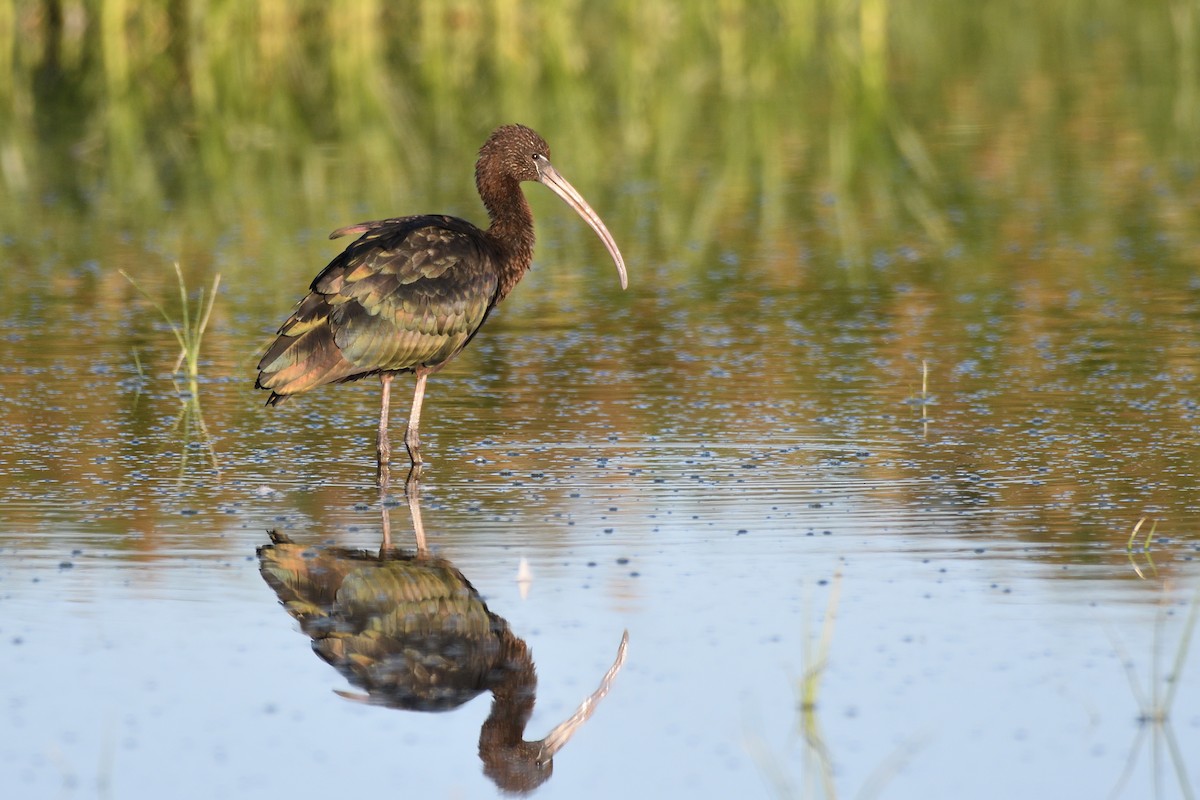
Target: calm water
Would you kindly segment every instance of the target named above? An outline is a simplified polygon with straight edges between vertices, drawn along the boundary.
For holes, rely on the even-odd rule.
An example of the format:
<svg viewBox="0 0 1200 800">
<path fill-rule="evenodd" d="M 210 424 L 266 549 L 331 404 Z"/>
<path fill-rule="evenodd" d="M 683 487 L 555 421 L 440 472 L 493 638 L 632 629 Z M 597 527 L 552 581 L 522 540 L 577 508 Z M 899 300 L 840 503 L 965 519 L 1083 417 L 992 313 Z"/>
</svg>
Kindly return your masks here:
<svg viewBox="0 0 1200 800">
<path fill-rule="evenodd" d="M 184 140 L 212 160 L 151 203 L 134 166 L 71 150 L 93 183 L 74 197 L 54 165 L 56 142 L 18 141 L 28 172 L 4 164 L 0 337 L 0 768 L 15 797 L 266 797 L 382 793 L 450 797 L 496 796 L 501 773 L 524 775 L 539 797 L 1193 797 L 1200 777 L 1200 653 L 1186 659 L 1200 601 L 1200 227 L 1193 225 L 1200 191 L 1183 121 L 1148 130 L 1153 147 L 1136 148 L 1137 115 L 1083 99 L 1018 148 L 1013 137 L 1030 119 L 1000 120 L 968 95 L 952 127 L 926 123 L 927 105 L 891 128 L 908 162 L 853 153 L 861 175 L 840 182 L 837 164 L 804 165 L 786 112 L 726 152 L 727 127 L 658 128 L 695 146 L 642 151 L 631 134 L 605 147 L 633 154 L 615 167 L 536 114 L 562 169 L 609 223 L 630 265 L 631 288 L 622 294 L 599 242 L 540 187 L 530 187 L 541 235 L 534 268 L 460 359 L 430 381 L 421 431 L 429 466 L 418 506 L 435 563 L 376 558 L 385 526 L 404 551 L 415 548 L 410 505 L 373 485 L 377 382 L 323 389 L 273 410 L 252 387 L 258 351 L 336 247 L 325 231 L 359 219 L 438 209 L 481 219 L 469 187 L 475 140 L 442 143 L 433 175 L 397 140 L 382 151 L 390 162 L 419 162 L 385 187 L 325 186 L 325 168 L 365 172 L 377 154 L 350 130 L 321 143 L 282 137 L 266 150 L 307 165 L 298 172 L 241 161 L 259 152 L 236 136 L 214 157 L 200 110 L 194 134 L 164 127 L 163 160 Z M 376 649 L 400 645 L 330 638 L 334 617 L 386 630 L 422 618 L 381 585 L 436 579 L 499 639 L 510 660 L 443 702 L 450 710 L 404 710 Z M 170 261 L 180 258 L 192 289 L 224 274 L 195 392 L 169 374 L 177 352 L 165 323 L 116 270 L 128 270 L 173 314 L 179 310 Z M 541 740 L 599 686 L 628 631 L 628 657 L 593 713 L 545 769 L 530 768 L 519 743 Z M 911 134 L 940 173 L 936 192 L 912 194 L 891 172 L 916 167 Z M 421 662 L 434 673 L 465 651 L 453 641 Z M 264 578 L 276 557 L 303 580 L 288 588 Z M 407 411 L 411 381 L 398 381 L 392 408 L 397 431 Z M 1071 61 L 1050 79 L 1078 87 L 1088 64 Z M 804 95 L 838 142 L 837 110 Z M 285 534 L 306 556 L 269 548 L 268 530 Z M 1046 84 L 1024 74 L 1029 117 Z M 896 98 L 925 85 L 898 68 Z M 894 59 L 915 58 L 898 31 Z M 536 672 L 536 706 L 521 718 Z M 371 685 L 379 703 L 354 702 Z"/>
</svg>

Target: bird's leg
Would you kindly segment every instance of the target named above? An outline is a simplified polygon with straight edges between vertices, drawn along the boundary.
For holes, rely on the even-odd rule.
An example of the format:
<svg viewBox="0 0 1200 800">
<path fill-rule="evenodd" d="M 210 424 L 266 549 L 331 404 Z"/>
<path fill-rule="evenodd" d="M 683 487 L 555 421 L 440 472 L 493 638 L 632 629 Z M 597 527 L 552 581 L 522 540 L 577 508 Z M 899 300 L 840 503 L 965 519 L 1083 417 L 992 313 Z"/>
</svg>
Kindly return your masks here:
<svg viewBox="0 0 1200 800">
<path fill-rule="evenodd" d="M 405 444 L 409 454 L 411 463 L 411 469 L 405 485 L 419 480 L 423 465 L 420 453 L 419 428 L 421 410 L 426 381 L 428 372 L 422 368 L 415 371 L 416 379 L 413 402 L 405 435 Z"/>
<path fill-rule="evenodd" d="M 380 551 L 381 559 L 387 551 L 391 550 L 392 544 L 390 529 L 390 516 L 388 512 L 388 508 L 385 502 L 385 492 L 381 491 L 380 504 L 382 519 L 382 541 Z"/>
<path fill-rule="evenodd" d="M 390 444 L 388 438 L 388 422 L 390 399 L 390 386 L 395 374 L 385 372 L 380 374 L 382 389 L 381 411 L 377 439 L 378 482 L 381 486 L 386 487 L 389 481 L 390 451 Z"/>
<path fill-rule="evenodd" d="M 418 557 L 425 557 L 429 555 L 426 542 L 421 512 L 419 483 L 414 481 L 406 486 L 406 493 L 412 520 L 417 549 Z"/>
</svg>

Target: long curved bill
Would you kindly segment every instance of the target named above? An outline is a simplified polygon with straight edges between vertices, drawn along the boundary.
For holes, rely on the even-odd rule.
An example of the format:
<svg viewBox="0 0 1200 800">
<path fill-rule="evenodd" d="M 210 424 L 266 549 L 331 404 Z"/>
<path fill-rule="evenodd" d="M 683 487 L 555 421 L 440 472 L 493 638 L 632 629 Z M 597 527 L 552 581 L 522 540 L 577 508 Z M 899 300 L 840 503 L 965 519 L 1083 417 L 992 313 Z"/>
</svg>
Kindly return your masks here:
<svg viewBox="0 0 1200 800">
<path fill-rule="evenodd" d="M 597 705 L 609 691 L 614 679 L 625 662 L 628 643 L 628 631 L 625 631 L 620 642 L 616 659 L 602 679 L 596 691 L 582 702 L 571 717 L 558 725 L 542 740 L 537 761 L 539 765 L 547 763 L 560 750 L 596 709 Z"/>
<path fill-rule="evenodd" d="M 622 289 L 626 289 L 628 284 L 627 274 L 624 261 L 615 241 L 601 219 L 569 182 L 549 162 L 544 162 L 539 171 L 538 180 L 549 188 L 570 206 L 587 222 L 600 238 L 615 262 L 619 275 Z"/>
</svg>

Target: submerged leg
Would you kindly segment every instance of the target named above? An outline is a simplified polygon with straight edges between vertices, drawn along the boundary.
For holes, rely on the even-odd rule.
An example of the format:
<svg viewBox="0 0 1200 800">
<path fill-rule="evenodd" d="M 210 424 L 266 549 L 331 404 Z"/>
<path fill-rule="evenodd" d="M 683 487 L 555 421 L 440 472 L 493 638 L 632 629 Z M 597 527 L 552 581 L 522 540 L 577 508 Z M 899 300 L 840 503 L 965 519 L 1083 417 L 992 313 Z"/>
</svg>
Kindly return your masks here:
<svg viewBox="0 0 1200 800">
<path fill-rule="evenodd" d="M 406 493 L 412 521 L 418 556 L 424 557 L 429 555 L 425 537 L 420 505 L 419 488 L 419 482 L 414 481 L 406 485 Z"/>
<path fill-rule="evenodd" d="M 420 453 L 419 428 L 421 410 L 428 371 L 418 369 L 416 373 L 416 381 L 412 406 L 405 435 L 405 444 L 410 457 L 411 467 L 406 483 L 419 480 L 423 464 Z"/>
<path fill-rule="evenodd" d="M 390 528 L 390 517 L 386 503 L 386 493 L 381 490 L 380 497 L 380 502 L 382 525 L 382 540 L 380 552 L 381 559 L 385 553 L 392 548 L 392 544 Z"/>
<path fill-rule="evenodd" d="M 381 373 L 380 377 L 382 388 L 381 410 L 377 438 L 377 451 L 378 479 L 381 486 L 386 486 L 389 480 L 390 452 L 390 444 L 388 438 L 388 422 L 390 399 L 390 388 L 394 375 L 390 373 Z"/>
</svg>

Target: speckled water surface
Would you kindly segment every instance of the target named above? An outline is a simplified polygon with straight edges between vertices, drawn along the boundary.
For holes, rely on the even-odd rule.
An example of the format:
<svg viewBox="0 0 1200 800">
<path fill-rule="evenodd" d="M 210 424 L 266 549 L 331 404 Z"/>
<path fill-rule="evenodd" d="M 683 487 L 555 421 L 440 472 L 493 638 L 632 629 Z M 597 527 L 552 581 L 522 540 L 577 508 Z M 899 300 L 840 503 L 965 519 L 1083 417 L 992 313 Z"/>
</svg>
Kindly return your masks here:
<svg viewBox="0 0 1200 800">
<path fill-rule="evenodd" d="M 1125 780 L 1142 787 L 1176 779 L 1166 752 L 1194 771 L 1200 728 L 1196 661 L 1173 673 L 1200 582 L 1195 461 L 1196 301 L 1136 285 L 1020 315 L 1008 311 L 1038 280 L 1024 277 L 1011 294 L 935 298 L 915 288 L 869 291 L 743 289 L 710 302 L 690 291 L 607 293 L 574 324 L 542 327 L 520 313 L 503 313 L 472 353 L 431 382 L 426 443 L 433 459 L 419 501 L 430 549 L 460 572 L 529 650 L 537 671 L 536 704 L 523 738 L 539 740 L 596 687 L 628 629 L 628 660 L 592 717 L 556 757 L 547 796 L 609 796 L 631 786 L 644 796 L 683 790 L 699 796 L 797 792 L 817 774 L 848 790 L 1006 797 L 1022 792 L 1099 793 Z M 246 365 L 257 332 L 229 322 L 212 333 L 211 375 L 191 397 L 158 372 L 138 377 L 125 341 L 128 325 L 69 299 L 10 314 L 5 323 L 2 586 L 6 729 L 0 759 L 24 796 L 136 796 L 385 791 L 398 779 L 441 797 L 489 792 L 479 746 L 489 695 L 440 714 L 360 704 L 336 693 L 355 688 L 315 654 L 261 576 L 257 552 L 274 529 L 302 544 L 378 550 L 386 518 L 397 547 L 413 549 L 411 513 L 402 491 L 379 493 L 371 464 L 375 384 L 327 389 L 278 409 L 261 408 Z M 1139 704 L 1175 692 L 1168 722 L 1152 726 Z M 87 332 L 68 347 L 39 315 Z M 802 714 L 802 678 L 816 668 L 815 709 Z M 1149 742 L 1175 741 L 1155 763 Z M 1140 518 L 1144 527 L 1132 553 L 1126 543 Z"/>
</svg>

